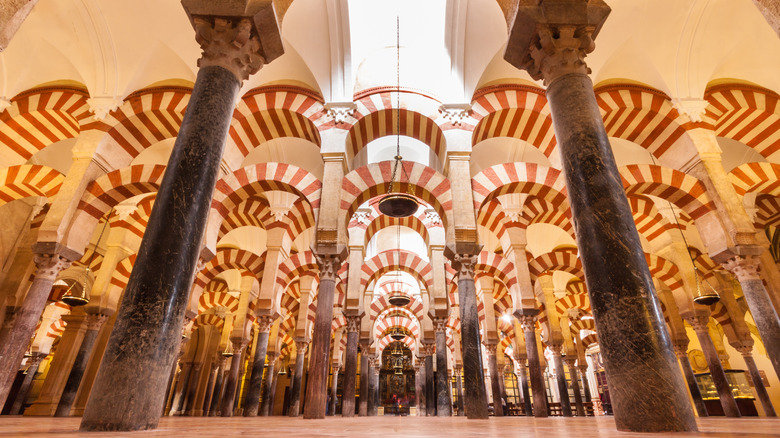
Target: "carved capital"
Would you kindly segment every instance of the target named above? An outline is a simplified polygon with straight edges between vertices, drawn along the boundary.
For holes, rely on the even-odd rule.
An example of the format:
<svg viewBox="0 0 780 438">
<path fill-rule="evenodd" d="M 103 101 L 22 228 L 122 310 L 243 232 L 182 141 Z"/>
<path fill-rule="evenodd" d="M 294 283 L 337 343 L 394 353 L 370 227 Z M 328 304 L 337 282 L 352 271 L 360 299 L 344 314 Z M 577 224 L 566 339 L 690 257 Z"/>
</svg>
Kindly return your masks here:
<svg viewBox="0 0 780 438">
<path fill-rule="evenodd" d="M 568 368 L 572 370 L 576 368 L 576 364 L 577 358 L 575 357 L 571 357 L 567 356 L 564 360 Z"/>
<path fill-rule="evenodd" d="M 36 279 L 44 279 L 54 281 L 61 271 L 68 269 L 71 265 L 71 261 L 57 254 L 34 254 L 34 262 L 36 267 L 35 276 Z"/>
<path fill-rule="evenodd" d="M 493 344 L 484 344 L 484 346 L 489 356 L 496 356 L 497 344 L 491 343 Z"/>
<path fill-rule="evenodd" d="M 322 255 L 316 255 L 316 258 L 319 269 L 319 276 L 320 282 L 326 280 L 337 281 L 338 276 L 337 273 L 341 266 L 341 257 L 337 254 L 324 254 Z"/>
<path fill-rule="evenodd" d="M 269 368 L 273 368 L 280 355 L 276 352 L 270 352 L 268 353 L 267 354 L 267 359 Z"/>
<path fill-rule="evenodd" d="M 248 344 L 248 341 L 244 339 L 239 339 L 237 340 L 232 340 L 234 352 L 234 358 L 236 354 L 237 355 L 241 354 Z"/>
<path fill-rule="evenodd" d="M 455 254 L 452 260 L 453 269 L 454 267 L 458 272 L 458 276 L 459 280 L 464 278 L 469 279 L 474 279 L 474 269 L 476 264 L 478 260 L 478 256 L 469 254 Z"/>
<path fill-rule="evenodd" d="M 673 342 L 673 346 L 676 356 L 679 358 L 687 357 L 687 352 L 689 343 L 687 339 L 683 340 L 675 341 Z"/>
<path fill-rule="evenodd" d="M 359 316 L 346 316 L 346 331 L 349 333 L 358 333 L 360 329 L 361 319 L 363 319 Z"/>
<path fill-rule="evenodd" d="M 751 255 L 745 256 L 737 256 L 729 260 L 723 264 L 723 267 L 734 274 L 740 283 L 746 281 L 756 280 L 760 281 L 761 279 L 758 272 L 759 268 L 759 257 Z"/>
<path fill-rule="evenodd" d="M 433 323 L 433 328 L 435 333 L 446 332 L 448 318 L 434 318 L 432 319 Z"/>
<path fill-rule="evenodd" d="M 333 120 L 335 126 L 350 125 L 354 118 L 354 114 L 357 109 L 357 105 L 353 102 L 329 102 L 324 104 L 324 106 L 328 116 Z"/>
<path fill-rule="evenodd" d="M 698 315 L 694 316 L 686 317 L 685 319 L 691 326 L 695 332 L 700 333 L 708 333 L 709 316 Z"/>
<path fill-rule="evenodd" d="M 296 346 L 296 351 L 298 355 L 305 355 L 306 352 L 309 344 L 309 342 L 305 341 L 297 341 L 295 342 Z"/>
<path fill-rule="evenodd" d="M 436 346 L 435 343 L 423 343 L 422 342 L 419 356 L 425 357 L 434 355 L 436 350 Z"/>
<path fill-rule="evenodd" d="M 102 314 L 88 314 L 86 317 L 86 322 L 87 330 L 99 330 L 107 320 L 109 316 Z"/>
<path fill-rule="evenodd" d="M 450 122 L 454 126 L 460 126 L 465 119 L 469 117 L 471 110 L 471 104 L 442 104 L 438 110 L 442 117 Z"/>
<path fill-rule="evenodd" d="M 40 353 L 39 353 L 35 353 L 31 354 L 27 361 L 28 366 L 29 364 L 28 370 L 38 366 L 42 360 L 44 358 L 48 355 Z"/>
<path fill-rule="evenodd" d="M 261 333 L 269 333 L 272 327 L 275 320 L 274 316 L 266 315 L 257 316 L 256 321 L 258 325 L 258 331 Z"/>
<path fill-rule="evenodd" d="M 535 331 L 535 327 L 536 317 L 529 315 L 521 315 L 517 317 L 519 322 L 524 332 L 531 332 Z"/>
<path fill-rule="evenodd" d="M 747 345 L 743 344 L 736 347 L 734 348 L 744 357 L 751 357 L 752 355 L 753 345 Z"/>
</svg>

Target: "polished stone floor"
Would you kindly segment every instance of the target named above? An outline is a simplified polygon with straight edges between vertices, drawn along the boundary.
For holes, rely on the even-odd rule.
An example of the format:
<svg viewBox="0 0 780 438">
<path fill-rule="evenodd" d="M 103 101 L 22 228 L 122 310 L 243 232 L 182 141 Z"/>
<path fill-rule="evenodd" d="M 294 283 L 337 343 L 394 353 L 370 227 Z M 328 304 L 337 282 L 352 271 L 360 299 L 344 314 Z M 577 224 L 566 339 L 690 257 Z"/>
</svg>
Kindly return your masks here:
<svg viewBox="0 0 780 438">
<path fill-rule="evenodd" d="M 132 436 L 141 438 L 152 437 L 222 437 L 243 435 L 248 438 L 253 436 L 290 437 L 357 437 L 362 438 L 385 437 L 399 438 L 404 437 L 539 437 L 546 438 L 569 437 L 651 437 L 659 434 L 620 433 L 615 430 L 614 421 L 609 417 L 570 418 L 566 419 L 559 417 L 543 419 L 520 417 L 492 418 L 488 420 L 467 420 L 461 417 L 443 418 L 397 417 L 328 418 L 324 420 L 306 420 L 299 418 L 275 417 L 265 418 L 173 417 L 163 418 L 157 430 L 131 433 L 77 433 L 80 418 L 39 418 L 2 416 L 0 420 L 0 437 L 36 437 L 40 436 L 67 437 L 85 436 L 94 437 Z M 698 421 L 700 430 L 698 434 L 666 434 L 663 436 L 703 437 L 739 437 L 743 438 L 780 437 L 780 419 L 741 419 L 707 418 Z"/>
</svg>

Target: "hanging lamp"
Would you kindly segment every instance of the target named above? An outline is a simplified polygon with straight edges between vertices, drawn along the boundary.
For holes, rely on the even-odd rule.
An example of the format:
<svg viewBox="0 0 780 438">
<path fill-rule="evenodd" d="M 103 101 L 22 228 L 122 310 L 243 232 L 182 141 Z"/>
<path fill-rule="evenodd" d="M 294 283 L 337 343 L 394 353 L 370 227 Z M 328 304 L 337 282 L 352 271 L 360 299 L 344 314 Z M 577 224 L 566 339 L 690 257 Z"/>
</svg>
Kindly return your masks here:
<svg viewBox="0 0 780 438">
<path fill-rule="evenodd" d="M 75 282 L 70 286 L 60 300 L 71 307 L 82 306 L 88 304 L 90 300 L 90 292 L 87 285 L 89 277 L 90 268 L 99 244 L 101 240 L 109 221 L 108 220 L 113 211 L 113 207 L 109 212 L 96 242 L 95 247 L 86 264 L 83 280 L 80 288 L 75 288 L 77 282 Z"/>
<path fill-rule="evenodd" d="M 232 344 L 232 342 L 228 341 L 225 350 L 221 353 L 223 357 L 229 358 L 233 356 L 234 356 L 234 350 Z"/>
<path fill-rule="evenodd" d="M 399 327 L 395 327 L 391 330 L 390 337 L 396 341 L 400 341 L 406 337 L 406 333 Z"/>
<path fill-rule="evenodd" d="M 397 16 L 397 86 L 396 119 L 396 152 L 390 184 L 390 193 L 381 199 L 378 204 L 378 210 L 382 213 L 390 217 L 399 218 L 409 217 L 415 213 L 419 206 L 418 202 L 415 197 L 407 193 L 401 193 L 401 185 L 399 171 L 399 167 L 405 175 L 407 171 L 403 168 L 402 157 L 400 153 L 400 121 L 401 115 L 400 100 L 400 20 Z M 407 173 L 407 181 L 409 181 L 409 177 Z"/>
<path fill-rule="evenodd" d="M 396 251 L 398 258 L 396 266 L 396 275 L 394 281 L 396 289 L 389 298 L 388 300 L 391 305 L 402 307 L 408 305 L 411 300 L 403 291 L 403 283 L 401 280 L 401 261 L 400 257 L 401 245 L 400 232 L 401 226 L 399 222 L 397 226 L 397 249 Z"/>
</svg>

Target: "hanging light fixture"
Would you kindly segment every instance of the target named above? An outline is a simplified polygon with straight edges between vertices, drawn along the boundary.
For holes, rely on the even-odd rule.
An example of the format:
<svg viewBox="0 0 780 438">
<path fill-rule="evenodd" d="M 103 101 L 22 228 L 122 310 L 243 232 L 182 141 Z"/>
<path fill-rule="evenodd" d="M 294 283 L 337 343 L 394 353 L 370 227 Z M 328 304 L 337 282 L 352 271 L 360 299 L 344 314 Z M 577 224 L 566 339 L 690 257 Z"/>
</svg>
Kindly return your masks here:
<svg viewBox="0 0 780 438">
<path fill-rule="evenodd" d="M 396 251 L 398 259 L 396 265 L 396 270 L 395 277 L 393 281 L 396 290 L 391 295 L 388 300 L 391 305 L 402 307 L 408 305 L 411 299 L 403 292 L 403 283 L 401 280 L 401 256 L 400 258 L 401 246 L 400 231 L 401 227 L 400 223 L 396 226 L 397 232 L 396 231 L 397 242 L 397 249 Z"/>
<path fill-rule="evenodd" d="M 390 335 L 390 337 L 398 342 L 406 337 L 406 332 L 405 334 L 404 330 L 399 327 L 395 327 L 391 330 Z"/>
<path fill-rule="evenodd" d="M 73 282 L 60 300 L 72 307 L 82 306 L 88 304 L 90 300 L 90 293 L 88 287 L 88 283 L 90 268 L 98 247 L 109 221 L 108 219 L 111 215 L 113 211 L 113 206 L 107 216 L 96 243 L 93 252 L 91 253 L 86 265 L 82 283 L 80 284 L 80 288 L 74 287 L 78 284 L 77 280 Z"/>
<path fill-rule="evenodd" d="M 396 153 L 390 184 L 390 193 L 378 202 L 378 208 L 380 212 L 388 216 L 398 218 L 403 218 L 413 215 L 417 210 L 419 205 L 415 197 L 410 194 L 401 193 L 401 186 L 399 168 L 405 175 L 407 171 L 403 168 L 402 157 L 400 153 L 400 120 L 401 116 L 400 101 L 400 20 L 397 16 L 397 86 L 396 131 Z M 407 181 L 409 181 L 409 177 L 407 173 Z"/>
<path fill-rule="evenodd" d="M 225 350 L 221 353 L 223 357 L 229 358 L 233 356 L 234 356 L 234 350 L 232 344 L 232 342 L 228 341 Z"/>
</svg>

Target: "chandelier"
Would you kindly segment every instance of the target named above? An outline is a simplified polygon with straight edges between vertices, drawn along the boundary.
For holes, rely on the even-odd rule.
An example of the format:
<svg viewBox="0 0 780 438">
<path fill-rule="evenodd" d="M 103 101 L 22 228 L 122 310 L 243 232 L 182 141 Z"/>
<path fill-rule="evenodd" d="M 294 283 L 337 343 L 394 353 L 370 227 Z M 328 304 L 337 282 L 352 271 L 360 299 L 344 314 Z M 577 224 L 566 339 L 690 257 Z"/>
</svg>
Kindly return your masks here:
<svg viewBox="0 0 780 438">
<path fill-rule="evenodd" d="M 108 224 L 109 218 L 113 211 L 113 207 L 109 212 L 96 242 L 93 250 L 86 264 L 83 280 L 81 284 L 81 288 L 74 288 L 79 283 L 75 281 L 67 290 L 60 300 L 72 307 L 82 306 L 88 304 L 90 300 L 90 293 L 88 287 L 88 280 L 90 271 L 90 267 L 103 235 Z"/>
<path fill-rule="evenodd" d="M 415 197 L 408 193 L 401 193 L 401 184 L 400 180 L 399 169 L 406 175 L 407 181 L 409 181 L 409 177 L 403 166 L 402 160 L 403 158 L 400 153 L 400 121 L 401 117 L 400 98 L 400 35 L 399 18 L 397 18 L 397 54 L 397 79 L 396 126 L 396 152 L 390 184 L 390 193 L 381 199 L 378 204 L 378 208 L 380 212 L 390 217 L 399 218 L 409 217 L 417 211 L 419 205 Z"/>
</svg>

